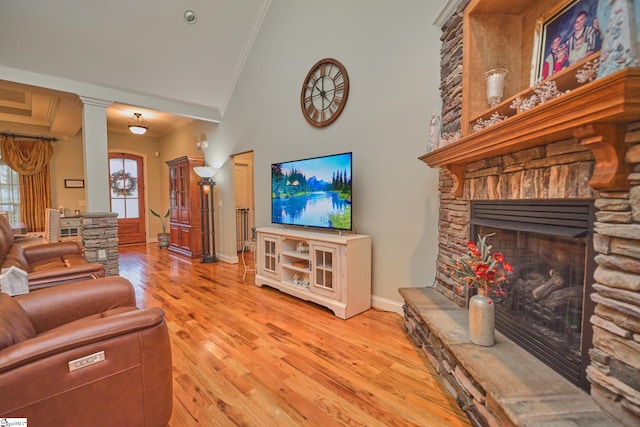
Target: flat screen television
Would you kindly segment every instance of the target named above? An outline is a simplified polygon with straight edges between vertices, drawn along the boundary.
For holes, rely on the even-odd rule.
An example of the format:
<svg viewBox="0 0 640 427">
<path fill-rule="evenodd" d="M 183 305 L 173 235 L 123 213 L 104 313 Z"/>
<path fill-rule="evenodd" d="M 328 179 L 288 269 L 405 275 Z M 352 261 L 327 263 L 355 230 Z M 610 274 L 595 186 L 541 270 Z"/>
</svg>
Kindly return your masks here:
<svg viewBox="0 0 640 427">
<path fill-rule="evenodd" d="M 272 214 L 272 223 L 280 224 L 351 231 L 352 227 L 352 153 L 344 153 L 272 164 L 271 168 Z"/>
</svg>

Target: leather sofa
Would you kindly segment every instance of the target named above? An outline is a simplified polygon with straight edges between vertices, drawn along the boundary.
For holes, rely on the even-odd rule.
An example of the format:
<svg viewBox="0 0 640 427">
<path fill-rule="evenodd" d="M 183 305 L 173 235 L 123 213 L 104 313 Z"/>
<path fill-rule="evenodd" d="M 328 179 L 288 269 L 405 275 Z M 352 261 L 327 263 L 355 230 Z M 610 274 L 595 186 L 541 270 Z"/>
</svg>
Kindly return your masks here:
<svg viewBox="0 0 640 427">
<path fill-rule="evenodd" d="M 28 273 L 29 290 L 34 290 L 55 285 L 105 276 L 104 266 L 99 263 L 89 263 L 83 255 L 82 248 L 78 243 L 73 241 L 50 243 L 44 243 L 27 246 L 18 245 L 14 243 L 14 236 L 11 225 L 5 216 L 0 215 L 0 268 L 18 267 Z"/>
<path fill-rule="evenodd" d="M 14 297 L 0 292 L 0 418 L 26 418 L 29 426 L 167 426 L 172 411 L 172 368 L 170 342 L 163 312 L 160 308 L 137 309 L 133 287 L 128 280 L 115 276 L 52 287 Z"/>
</svg>

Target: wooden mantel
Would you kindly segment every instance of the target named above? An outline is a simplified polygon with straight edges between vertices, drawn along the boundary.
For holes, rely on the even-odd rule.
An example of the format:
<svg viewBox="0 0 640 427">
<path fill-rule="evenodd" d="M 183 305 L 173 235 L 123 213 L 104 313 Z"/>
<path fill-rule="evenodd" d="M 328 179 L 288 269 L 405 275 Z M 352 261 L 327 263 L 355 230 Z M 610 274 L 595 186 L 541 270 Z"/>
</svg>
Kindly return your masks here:
<svg viewBox="0 0 640 427">
<path fill-rule="evenodd" d="M 640 68 L 634 67 L 625 69 L 583 85 L 562 96 L 510 117 L 495 125 L 467 135 L 456 141 L 419 157 L 431 167 L 443 167 L 448 169 L 454 180 L 453 193 L 460 198 L 464 187 L 464 170 L 467 163 L 523 150 L 574 137 L 592 150 L 595 160 L 595 170 L 589 185 L 598 190 L 627 190 L 627 167 L 624 161 L 625 146 L 623 136 L 626 124 L 640 118 Z"/>
</svg>

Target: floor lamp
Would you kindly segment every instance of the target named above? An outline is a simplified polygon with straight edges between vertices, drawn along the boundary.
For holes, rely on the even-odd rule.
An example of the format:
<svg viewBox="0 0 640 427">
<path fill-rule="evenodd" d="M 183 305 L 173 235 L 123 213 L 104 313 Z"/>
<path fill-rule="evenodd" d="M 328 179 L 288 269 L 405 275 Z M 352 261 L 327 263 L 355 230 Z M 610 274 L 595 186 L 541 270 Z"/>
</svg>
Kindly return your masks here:
<svg viewBox="0 0 640 427">
<path fill-rule="evenodd" d="M 216 183 L 212 179 L 215 174 L 216 170 L 210 167 L 202 166 L 204 167 L 195 167 L 194 172 L 202 179 L 198 183 L 200 188 L 201 204 L 201 221 L 202 229 L 201 233 L 202 239 L 202 254 L 201 263 L 213 263 L 218 261 L 216 256 L 215 245 L 214 207 L 213 189 Z"/>
</svg>

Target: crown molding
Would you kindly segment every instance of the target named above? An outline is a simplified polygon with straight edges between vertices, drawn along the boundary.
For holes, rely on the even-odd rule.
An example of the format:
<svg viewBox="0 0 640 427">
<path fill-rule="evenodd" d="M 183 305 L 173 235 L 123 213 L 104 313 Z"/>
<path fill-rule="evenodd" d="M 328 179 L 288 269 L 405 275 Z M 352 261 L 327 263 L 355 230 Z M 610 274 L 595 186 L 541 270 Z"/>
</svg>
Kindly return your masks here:
<svg viewBox="0 0 640 427">
<path fill-rule="evenodd" d="M 464 0 L 449 0 L 434 22 L 434 23 L 438 28 L 442 29 L 442 28 L 457 9 L 460 4 Z"/>
<path fill-rule="evenodd" d="M 240 55 L 232 73 L 232 78 L 228 88 L 227 88 L 221 113 L 223 114 L 227 107 L 230 101 L 241 74 L 242 71 L 266 16 L 271 4 L 272 0 L 265 0 L 257 14 L 251 31 L 243 47 Z"/>
</svg>

